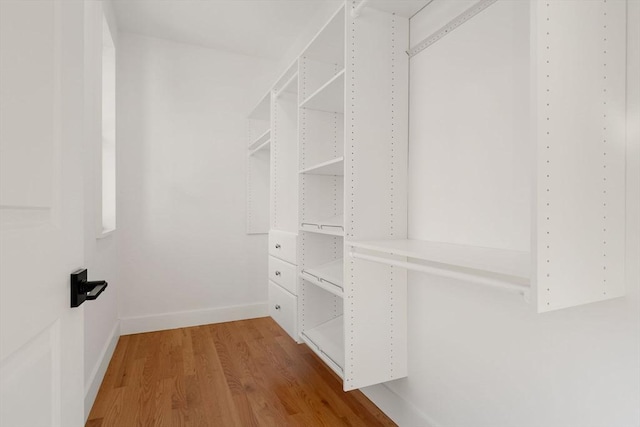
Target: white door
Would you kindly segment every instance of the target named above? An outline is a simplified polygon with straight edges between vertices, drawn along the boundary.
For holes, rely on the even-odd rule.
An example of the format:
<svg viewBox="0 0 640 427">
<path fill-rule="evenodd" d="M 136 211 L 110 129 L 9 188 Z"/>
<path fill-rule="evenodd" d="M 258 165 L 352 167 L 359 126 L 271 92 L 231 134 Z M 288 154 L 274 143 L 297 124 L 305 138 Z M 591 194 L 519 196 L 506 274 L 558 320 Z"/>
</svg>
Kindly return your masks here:
<svg viewBox="0 0 640 427">
<path fill-rule="evenodd" d="M 83 404 L 83 308 L 70 308 L 70 273 L 83 265 L 83 207 L 81 150 L 83 125 L 83 3 L 75 0 L 0 0 L 0 399 L 0 427 L 80 426 L 84 423 Z"/>
</svg>

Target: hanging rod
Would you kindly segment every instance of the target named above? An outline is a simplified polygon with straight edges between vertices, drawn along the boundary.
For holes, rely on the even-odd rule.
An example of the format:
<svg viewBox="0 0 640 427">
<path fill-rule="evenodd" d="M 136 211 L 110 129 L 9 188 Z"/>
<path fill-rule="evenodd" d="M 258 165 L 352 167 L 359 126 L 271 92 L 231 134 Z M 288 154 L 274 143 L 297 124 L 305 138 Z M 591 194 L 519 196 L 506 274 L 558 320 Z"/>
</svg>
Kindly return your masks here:
<svg viewBox="0 0 640 427">
<path fill-rule="evenodd" d="M 529 302 L 530 298 L 530 288 L 525 285 L 515 283 L 512 281 L 504 280 L 496 278 L 484 277 L 468 273 L 455 271 L 443 268 L 402 261 L 371 255 L 363 254 L 356 252 L 352 248 L 349 253 L 352 258 L 375 262 L 416 271 L 480 284 L 516 293 L 522 295 L 525 301 Z"/>
<path fill-rule="evenodd" d="M 407 53 L 411 58 L 444 37 L 463 24 L 484 10 L 497 1 L 498 0 L 481 0 L 476 3 L 442 27 L 420 42 L 410 49 Z"/>
<path fill-rule="evenodd" d="M 352 6 L 351 13 L 351 17 L 353 18 L 357 18 L 360 14 L 361 11 L 366 5 L 370 0 L 361 0 L 360 3 L 353 7 Z"/>
</svg>

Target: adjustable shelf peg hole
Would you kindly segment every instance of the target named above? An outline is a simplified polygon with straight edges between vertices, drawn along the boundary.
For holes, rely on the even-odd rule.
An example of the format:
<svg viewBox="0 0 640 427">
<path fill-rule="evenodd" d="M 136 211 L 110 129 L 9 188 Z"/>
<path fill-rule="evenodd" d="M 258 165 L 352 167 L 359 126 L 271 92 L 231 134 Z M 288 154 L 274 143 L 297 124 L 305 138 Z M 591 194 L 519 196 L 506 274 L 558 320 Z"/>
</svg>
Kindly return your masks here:
<svg viewBox="0 0 640 427">
<path fill-rule="evenodd" d="M 107 288 L 108 284 L 106 281 L 87 281 L 87 269 L 79 269 L 70 275 L 71 281 L 71 307 L 78 307 L 86 300 L 94 300 L 98 298 L 103 291 Z"/>
</svg>

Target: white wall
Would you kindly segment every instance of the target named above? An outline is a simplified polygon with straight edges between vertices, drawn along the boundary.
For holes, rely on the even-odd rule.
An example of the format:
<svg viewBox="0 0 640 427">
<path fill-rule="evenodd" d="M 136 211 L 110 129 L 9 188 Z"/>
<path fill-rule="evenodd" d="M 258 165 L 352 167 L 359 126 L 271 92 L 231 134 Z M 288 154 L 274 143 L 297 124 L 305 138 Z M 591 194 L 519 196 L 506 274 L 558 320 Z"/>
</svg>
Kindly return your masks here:
<svg viewBox="0 0 640 427">
<path fill-rule="evenodd" d="M 267 285 L 266 235 L 246 236 L 245 228 L 246 117 L 253 103 L 270 85 L 276 72 L 276 64 L 265 60 L 127 33 L 121 33 L 118 48 L 118 121 L 117 186 L 118 256 L 122 287 L 119 297 L 123 334 L 266 315 Z"/>
<path fill-rule="evenodd" d="M 640 2 L 630 1 L 629 6 L 629 109 L 627 181 L 627 295 L 623 298 L 539 315 L 519 298 L 505 293 L 436 277 L 411 272 L 409 280 L 409 377 L 386 385 L 419 409 L 434 427 L 499 427 L 640 426 L 640 240 L 640 131 L 639 100 Z M 421 229 L 420 218 L 410 211 L 410 237 L 416 238 Z M 418 141 L 410 140 L 410 154 L 421 153 Z M 412 200 L 409 209 L 421 205 Z M 419 25 L 420 14 L 411 25 Z M 429 95 L 412 92 L 411 97 Z M 415 165 L 426 159 L 412 159 Z"/>
<path fill-rule="evenodd" d="M 119 336 L 118 308 L 117 304 L 120 285 L 116 256 L 116 243 L 118 231 L 102 239 L 97 239 L 97 230 L 101 227 L 100 202 L 102 134 L 101 129 L 101 92 L 102 88 L 101 71 L 102 47 L 102 5 L 105 9 L 105 13 L 114 41 L 117 47 L 117 28 L 110 2 L 85 2 L 85 65 L 86 69 L 85 94 L 85 128 L 86 140 L 84 158 L 85 223 L 84 227 L 85 243 L 85 266 L 88 270 L 90 280 L 105 280 L 109 283 L 108 287 L 97 300 L 84 302 L 83 306 L 85 323 L 84 329 L 85 357 L 84 373 L 85 383 L 85 418 L 89 414 Z"/>
</svg>

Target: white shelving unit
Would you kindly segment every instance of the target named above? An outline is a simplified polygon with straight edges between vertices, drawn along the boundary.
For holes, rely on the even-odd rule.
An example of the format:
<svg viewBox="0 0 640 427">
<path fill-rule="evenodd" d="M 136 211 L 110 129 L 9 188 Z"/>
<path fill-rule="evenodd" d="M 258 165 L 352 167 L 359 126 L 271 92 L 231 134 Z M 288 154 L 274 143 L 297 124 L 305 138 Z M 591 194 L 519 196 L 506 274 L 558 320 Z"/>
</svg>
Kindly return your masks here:
<svg viewBox="0 0 640 427">
<path fill-rule="evenodd" d="M 625 54 L 624 43 L 625 15 L 624 2 L 541 2 L 533 3 L 481 0 L 468 6 L 439 0 L 423 3 L 434 9 L 432 27 L 411 28 L 427 34 L 409 47 L 409 18 L 417 9 L 406 2 L 372 1 L 343 4 L 278 81 L 252 114 L 249 141 L 256 148 L 270 140 L 270 150 L 258 150 L 249 158 L 262 159 L 270 152 L 270 256 L 276 259 L 270 288 L 270 313 L 285 329 L 304 342 L 342 378 L 347 391 L 407 376 L 407 272 L 411 270 L 521 293 L 540 313 L 624 295 L 624 136 L 615 130 L 617 112 L 624 110 Z M 413 91 L 430 95 L 411 98 L 411 121 L 409 117 L 409 75 Z M 408 159 L 409 123 L 412 127 L 412 157 Z M 286 275 L 297 283 L 276 283 Z M 274 275 L 277 267 L 288 274 Z M 413 220 L 411 237 L 407 223 Z"/>
<path fill-rule="evenodd" d="M 399 185 L 405 182 L 406 172 L 408 72 L 408 17 L 371 9 L 354 19 L 350 5 L 341 7 L 304 51 L 299 59 L 299 231 L 299 327 L 302 338 L 318 356 L 343 378 L 345 391 L 406 376 L 406 313 L 402 296 L 406 291 L 406 280 L 402 274 L 395 274 L 393 285 L 388 282 L 392 267 L 377 268 L 376 275 L 360 274 L 361 268 L 352 268 L 353 260 L 342 257 L 352 239 L 406 237 L 406 223 L 394 221 L 395 234 L 389 232 L 388 220 L 394 208 L 401 209 L 404 203 L 402 196 L 388 197 L 394 187 L 386 184 L 391 175 Z M 390 291 L 399 299 L 398 304 L 388 305 Z M 385 190 L 364 191 L 379 186 Z M 395 163 L 389 161 L 395 149 Z"/>
</svg>

